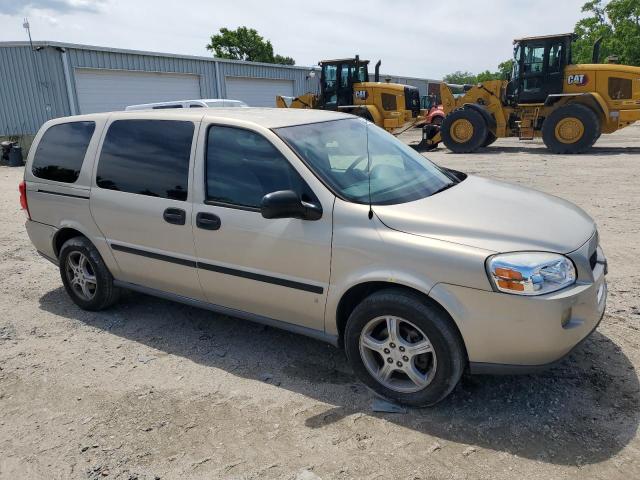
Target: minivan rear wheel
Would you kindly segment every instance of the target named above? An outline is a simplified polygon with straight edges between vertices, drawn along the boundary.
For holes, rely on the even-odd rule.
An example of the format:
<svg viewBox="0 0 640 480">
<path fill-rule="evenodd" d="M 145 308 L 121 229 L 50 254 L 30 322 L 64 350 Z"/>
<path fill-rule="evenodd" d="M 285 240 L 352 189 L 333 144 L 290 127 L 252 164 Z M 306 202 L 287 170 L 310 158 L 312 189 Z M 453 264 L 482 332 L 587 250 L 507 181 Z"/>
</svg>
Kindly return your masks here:
<svg viewBox="0 0 640 480">
<path fill-rule="evenodd" d="M 413 406 L 431 406 L 445 398 L 456 386 L 463 372 L 465 364 L 465 350 L 462 341 L 449 316 L 429 300 L 411 292 L 395 289 L 389 289 L 374 293 L 361 302 L 350 315 L 345 330 L 345 348 L 348 359 L 357 376 L 368 386 L 383 397 Z"/>
<path fill-rule="evenodd" d="M 104 309 L 116 302 L 119 296 L 119 289 L 114 286 L 112 276 L 97 250 L 89 240 L 83 237 L 75 237 L 66 241 L 60 249 L 59 260 L 60 273 L 65 289 L 73 301 L 81 308 L 86 310 L 95 311 Z"/>
</svg>

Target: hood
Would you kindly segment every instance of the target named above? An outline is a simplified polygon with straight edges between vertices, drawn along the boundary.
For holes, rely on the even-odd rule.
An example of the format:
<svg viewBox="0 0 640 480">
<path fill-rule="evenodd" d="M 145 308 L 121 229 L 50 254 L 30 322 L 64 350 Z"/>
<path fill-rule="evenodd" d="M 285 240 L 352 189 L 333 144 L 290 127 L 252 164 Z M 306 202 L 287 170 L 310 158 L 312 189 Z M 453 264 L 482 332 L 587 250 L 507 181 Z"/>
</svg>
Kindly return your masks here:
<svg viewBox="0 0 640 480">
<path fill-rule="evenodd" d="M 583 210 L 565 200 L 527 188 L 470 175 L 465 180 L 449 189 L 435 195 L 416 201 L 402 204 L 374 207 L 375 213 L 387 227 L 407 233 L 462 244 L 495 252 L 530 250 L 568 253 L 582 246 L 594 233 L 595 223 Z"/>
</svg>

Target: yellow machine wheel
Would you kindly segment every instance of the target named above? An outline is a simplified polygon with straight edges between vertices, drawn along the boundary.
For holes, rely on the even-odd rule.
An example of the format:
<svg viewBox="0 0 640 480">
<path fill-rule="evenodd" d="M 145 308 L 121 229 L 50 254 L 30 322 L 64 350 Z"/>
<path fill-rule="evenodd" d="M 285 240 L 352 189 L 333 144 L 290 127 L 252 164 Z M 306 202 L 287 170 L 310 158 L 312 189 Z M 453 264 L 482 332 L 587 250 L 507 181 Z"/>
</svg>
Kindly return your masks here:
<svg viewBox="0 0 640 480">
<path fill-rule="evenodd" d="M 586 105 L 578 103 L 570 103 L 560 107 L 549 115 L 544 121 L 542 128 L 542 136 L 545 144 L 553 153 L 568 154 L 582 153 L 589 149 L 597 140 L 601 132 L 600 116 Z"/>
<path fill-rule="evenodd" d="M 455 153 L 468 153 L 473 152 L 482 147 L 486 141 L 490 132 L 486 122 L 481 113 L 472 108 L 462 108 L 452 112 L 444 118 L 441 130 L 441 134 L 442 140 L 446 147 Z"/>
<path fill-rule="evenodd" d="M 458 143 L 465 143 L 469 141 L 473 136 L 474 128 L 472 124 L 469 120 L 465 118 L 461 118 L 453 122 L 450 128 L 450 133 L 452 138 Z"/>
<path fill-rule="evenodd" d="M 575 117 L 566 117 L 558 122 L 555 128 L 555 136 L 558 141 L 564 144 L 572 144 L 577 142 L 584 136 L 585 130 L 584 125 L 580 119 Z"/>
</svg>

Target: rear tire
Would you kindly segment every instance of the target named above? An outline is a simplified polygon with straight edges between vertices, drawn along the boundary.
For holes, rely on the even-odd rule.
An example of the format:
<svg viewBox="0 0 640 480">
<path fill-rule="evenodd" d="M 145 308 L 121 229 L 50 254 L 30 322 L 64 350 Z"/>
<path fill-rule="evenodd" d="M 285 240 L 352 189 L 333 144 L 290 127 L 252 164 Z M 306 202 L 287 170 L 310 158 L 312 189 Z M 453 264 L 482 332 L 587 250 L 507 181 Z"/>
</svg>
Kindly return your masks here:
<svg viewBox="0 0 640 480">
<path fill-rule="evenodd" d="M 363 300 L 351 313 L 345 329 L 345 348 L 348 359 L 356 375 L 369 387 L 383 397 L 412 406 L 429 406 L 437 403 L 447 396 L 456 386 L 463 372 L 466 362 L 465 349 L 461 338 L 450 317 L 439 307 L 420 295 L 398 289 L 387 289 L 375 293 Z M 388 325 L 398 325 L 397 330 L 390 329 Z M 395 331 L 397 335 L 389 335 L 389 331 Z"/>
<path fill-rule="evenodd" d="M 66 291 L 73 301 L 82 309 L 92 311 L 102 310 L 114 304 L 119 298 L 120 290 L 114 286 L 112 276 L 94 245 L 86 237 L 75 237 L 68 240 L 63 244 L 58 258 L 61 277 Z"/>
<path fill-rule="evenodd" d="M 496 135 L 494 135 L 490 130 L 487 135 L 487 138 L 483 144 L 482 147 L 487 147 L 494 143 L 497 139 Z"/>
<path fill-rule="evenodd" d="M 487 124 L 481 113 L 471 108 L 462 108 L 454 111 L 444 118 L 441 130 L 442 139 L 445 146 L 455 153 L 470 153 L 475 151 L 482 147 L 487 139 L 489 131 Z"/>
<path fill-rule="evenodd" d="M 601 126 L 599 117 L 590 107 L 577 103 L 573 103 L 561 107 L 551 113 L 542 125 L 542 133 L 544 144 L 555 154 L 576 154 L 583 153 L 593 146 L 601 134 Z"/>
</svg>

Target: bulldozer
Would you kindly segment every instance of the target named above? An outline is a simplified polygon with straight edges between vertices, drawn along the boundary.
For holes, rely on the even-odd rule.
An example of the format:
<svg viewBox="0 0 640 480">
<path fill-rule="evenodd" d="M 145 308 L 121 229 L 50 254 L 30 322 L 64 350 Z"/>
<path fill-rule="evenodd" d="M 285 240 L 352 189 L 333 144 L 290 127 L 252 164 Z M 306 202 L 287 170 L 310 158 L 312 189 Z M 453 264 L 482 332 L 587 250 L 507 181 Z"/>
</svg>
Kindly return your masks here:
<svg viewBox="0 0 640 480">
<path fill-rule="evenodd" d="M 466 86 L 464 95 L 455 98 L 447 84 L 441 84 L 440 90 L 445 116 L 441 128 L 425 126 L 421 144 L 424 149 L 435 148 L 441 142 L 454 153 L 469 153 L 491 144 L 499 137 L 517 137 L 521 140 L 540 138 L 553 153 L 576 154 L 588 151 L 603 133 L 612 133 L 640 120 L 640 68 L 612 63 L 599 64 L 600 39 L 594 44 L 592 64 L 573 64 L 571 51 L 574 35 L 569 33 L 549 36 L 528 37 L 514 40 L 514 68 L 508 79 L 487 81 L 479 84 Z"/>
<path fill-rule="evenodd" d="M 412 86 L 387 82 L 380 82 L 380 60 L 375 67 L 374 83 L 369 81 L 368 60 L 361 60 L 357 54 L 354 58 L 319 61 L 320 71 L 320 84 L 319 93 L 307 93 L 298 97 L 276 96 L 276 106 L 280 108 L 305 108 L 333 110 L 352 114 L 366 119 L 394 134 L 399 134 L 412 126 L 419 118 L 421 107 L 419 89 Z"/>
</svg>

